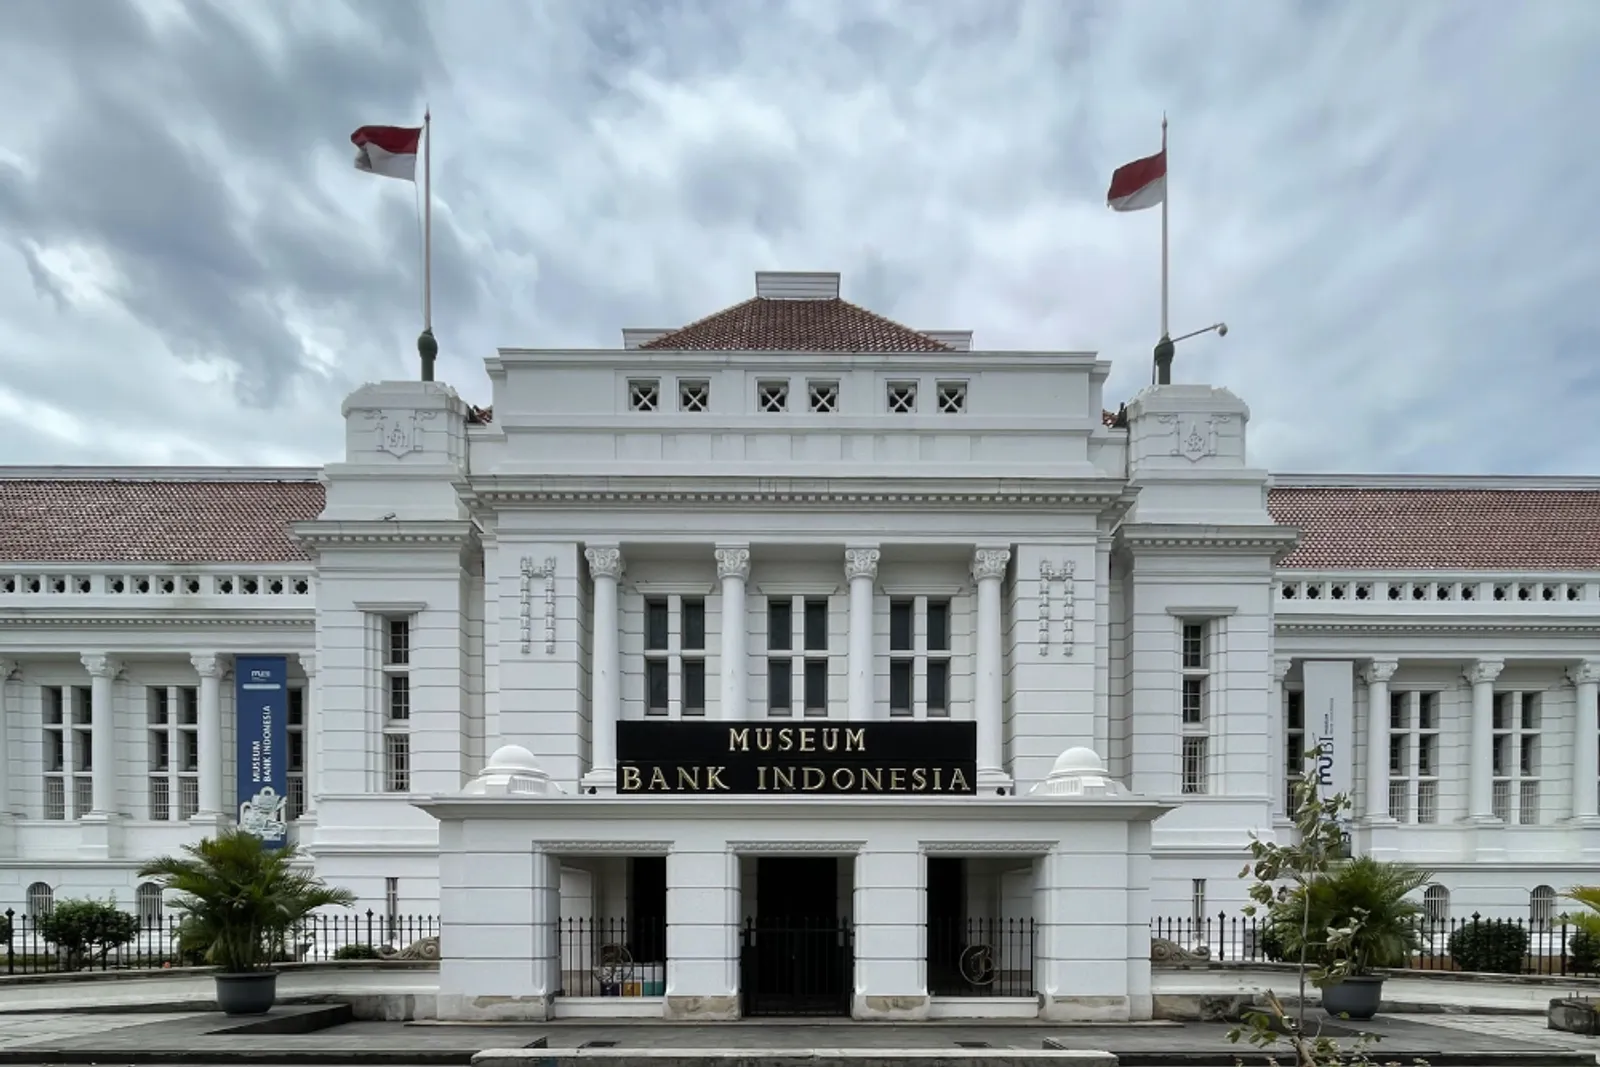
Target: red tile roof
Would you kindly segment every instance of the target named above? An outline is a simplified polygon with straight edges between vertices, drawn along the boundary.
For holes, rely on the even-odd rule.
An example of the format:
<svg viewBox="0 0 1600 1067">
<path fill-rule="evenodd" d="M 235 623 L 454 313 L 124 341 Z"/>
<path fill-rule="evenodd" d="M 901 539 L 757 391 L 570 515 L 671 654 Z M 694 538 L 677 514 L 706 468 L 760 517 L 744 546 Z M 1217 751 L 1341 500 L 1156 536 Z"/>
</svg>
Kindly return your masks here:
<svg viewBox="0 0 1600 1067">
<path fill-rule="evenodd" d="M 315 518 L 323 508 L 324 489 L 311 480 L 264 480 L 10 479 L 0 478 L 0 567 L 6 562 L 108 563 L 112 562 L 189 563 L 295 563 L 308 558 L 287 532 L 291 523 Z"/>
<path fill-rule="evenodd" d="M 951 352 L 956 350 L 929 336 L 899 324 L 842 299 L 777 299 L 756 297 L 709 316 L 639 346 L 643 350 L 748 351 L 814 351 L 871 353 L 903 352 Z"/>
<path fill-rule="evenodd" d="M 1285 568 L 1336 570 L 1468 570 L 1558 571 L 1600 569 L 1600 492 L 1576 490 L 1424 489 L 1310 487 L 1274 487 L 1269 493 L 1269 510 L 1277 522 L 1301 529 L 1301 543 L 1279 564 Z"/>
</svg>

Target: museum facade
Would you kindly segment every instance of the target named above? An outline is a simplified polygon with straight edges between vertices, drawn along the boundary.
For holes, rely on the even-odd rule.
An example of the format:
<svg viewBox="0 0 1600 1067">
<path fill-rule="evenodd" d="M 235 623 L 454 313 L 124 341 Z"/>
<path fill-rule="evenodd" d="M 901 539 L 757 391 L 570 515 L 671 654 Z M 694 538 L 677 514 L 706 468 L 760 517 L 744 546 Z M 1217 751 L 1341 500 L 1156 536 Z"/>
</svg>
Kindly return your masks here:
<svg viewBox="0 0 1600 1067">
<path fill-rule="evenodd" d="M 1288 784 L 1308 746 L 1324 745 L 1323 781 L 1350 796 L 1356 850 L 1428 865 L 1430 915 L 1549 916 L 1600 855 L 1600 479 L 1275 476 L 1247 462 L 1248 406 L 1225 388 L 1149 386 L 1113 415 L 1103 394 L 1111 365 L 1088 352 L 982 352 L 967 332 L 911 330 L 841 299 L 837 274 L 760 273 L 755 298 L 679 329 L 625 330 L 618 350 L 503 350 L 487 360 L 494 404 L 474 409 L 439 382 L 364 385 L 344 401 L 345 456 L 321 469 L 0 468 L 0 906 L 35 913 L 59 898 L 106 895 L 158 915 L 164 902 L 133 875 L 140 862 L 237 821 L 268 838 L 302 843 L 320 873 L 384 914 L 438 914 L 444 926 L 438 1014 L 459 1019 L 580 1014 L 724 1019 L 782 1009 L 886 1019 L 1006 1014 L 1066 1019 L 1149 1018 L 1150 918 L 1237 911 L 1247 835 L 1284 833 Z M 1021 969 L 1017 997 L 965 998 L 962 986 Z M 575 948 L 562 934 L 574 924 L 615 934 Z M 805 957 L 810 978 L 798 989 L 777 961 Z"/>
</svg>

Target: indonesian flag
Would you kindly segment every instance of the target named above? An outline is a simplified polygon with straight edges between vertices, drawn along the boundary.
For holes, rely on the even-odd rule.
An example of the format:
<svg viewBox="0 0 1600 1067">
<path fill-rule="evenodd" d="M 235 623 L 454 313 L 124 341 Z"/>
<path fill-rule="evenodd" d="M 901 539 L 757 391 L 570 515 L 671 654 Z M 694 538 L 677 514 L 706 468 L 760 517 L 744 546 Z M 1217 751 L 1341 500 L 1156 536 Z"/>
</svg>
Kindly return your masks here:
<svg viewBox="0 0 1600 1067">
<path fill-rule="evenodd" d="M 1107 195 L 1108 206 L 1119 212 L 1143 210 L 1161 204 L 1164 200 L 1166 176 L 1166 150 L 1164 145 L 1159 153 L 1127 164 L 1114 171 Z"/>
<path fill-rule="evenodd" d="M 362 126 L 351 135 L 351 141 L 356 147 L 355 168 L 362 171 L 403 180 L 414 181 L 422 128 L 383 126 Z"/>
</svg>

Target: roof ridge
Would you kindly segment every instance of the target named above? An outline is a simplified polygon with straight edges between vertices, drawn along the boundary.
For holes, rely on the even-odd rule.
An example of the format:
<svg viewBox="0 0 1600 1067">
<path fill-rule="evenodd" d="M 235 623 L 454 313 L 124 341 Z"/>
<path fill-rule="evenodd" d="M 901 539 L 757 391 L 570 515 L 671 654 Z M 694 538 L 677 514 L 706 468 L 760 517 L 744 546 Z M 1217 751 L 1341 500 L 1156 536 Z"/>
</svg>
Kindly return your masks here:
<svg viewBox="0 0 1600 1067">
<path fill-rule="evenodd" d="M 756 295 L 695 320 L 638 346 L 641 351 L 697 350 L 726 351 L 957 352 L 955 348 L 927 334 L 839 296 L 816 299 L 788 299 Z"/>
</svg>

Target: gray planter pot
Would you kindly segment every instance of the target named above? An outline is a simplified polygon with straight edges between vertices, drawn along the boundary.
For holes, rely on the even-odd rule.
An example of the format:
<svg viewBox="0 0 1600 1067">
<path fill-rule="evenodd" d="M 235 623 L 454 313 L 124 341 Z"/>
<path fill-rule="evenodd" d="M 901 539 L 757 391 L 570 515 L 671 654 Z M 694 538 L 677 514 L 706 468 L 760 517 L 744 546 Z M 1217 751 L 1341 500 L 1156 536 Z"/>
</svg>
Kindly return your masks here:
<svg viewBox="0 0 1600 1067">
<path fill-rule="evenodd" d="M 1330 1015 L 1336 1017 L 1345 1016 L 1353 1020 L 1369 1020 L 1377 1014 L 1381 1001 L 1383 977 L 1364 975 L 1346 977 L 1340 982 L 1323 987 L 1321 991 L 1323 1009 Z"/>
<path fill-rule="evenodd" d="M 275 1004 L 277 971 L 261 971 L 242 974 L 214 974 L 216 998 L 219 1009 L 228 1016 L 267 1014 Z"/>
</svg>

